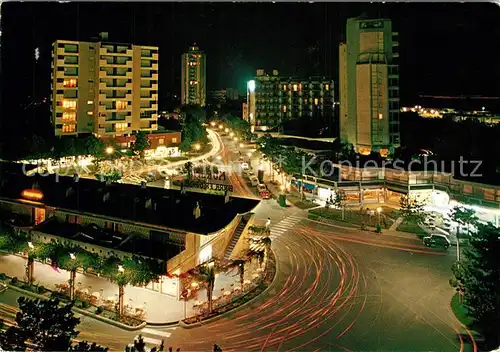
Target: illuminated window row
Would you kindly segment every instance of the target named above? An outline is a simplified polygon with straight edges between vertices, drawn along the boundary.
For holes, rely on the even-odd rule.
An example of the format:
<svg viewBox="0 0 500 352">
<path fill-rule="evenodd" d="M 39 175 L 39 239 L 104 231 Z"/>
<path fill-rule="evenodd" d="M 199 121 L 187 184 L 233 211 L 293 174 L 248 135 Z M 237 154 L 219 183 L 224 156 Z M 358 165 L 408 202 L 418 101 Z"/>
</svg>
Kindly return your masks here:
<svg viewBox="0 0 500 352">
<path fill-rule="evenodd" d="M 62 128 L 62 132 L 65 133 L 71 133 L 75 132 L 76 126 L 73 124 L 63 124 Z"/>
<path fill-rule="evenodd" d="M 115 126 L 115 131 L 117 132 L 121 132 L 126 131 L 128 127 L 128 123 L 116 123 Z"/>
<path fill-rule="evenodd" d="M 64 112 L 62 118 L 63 121 L 67 122 L 76 121 L 76 112 Z"/>
<path fill-rule="evenodd" d="M 63 100 L 62 103 L 62 107 L 66 109 L 68 109 L 75 110 L 76 108 L 77 102 L 74 100 Z"/>
<path fill-rule="evenodd" d="M 65 79 L 63 82 L 63 87 L 68 88 L 76 88 L 77 86 L 77 80 L 75 79 Z"/>
<path fill-rule="evenodd" d="M 301 91 L 302 89 L 302 84 L 292 84 L 294 85 L 288 84 L 289 85 L 284 84 L 283 87 L 283 91 L 287 91 L 287 88 L 294 91 Z M 327 92 L 328 91 L 330 87 L 329 84 L 327 84 L 323 86 L 323 84 L 320 84 L 320 89 L 324 88 Z M 308 88 L 313 89 L 313 85 L 311 83 Z"/>
</svg>

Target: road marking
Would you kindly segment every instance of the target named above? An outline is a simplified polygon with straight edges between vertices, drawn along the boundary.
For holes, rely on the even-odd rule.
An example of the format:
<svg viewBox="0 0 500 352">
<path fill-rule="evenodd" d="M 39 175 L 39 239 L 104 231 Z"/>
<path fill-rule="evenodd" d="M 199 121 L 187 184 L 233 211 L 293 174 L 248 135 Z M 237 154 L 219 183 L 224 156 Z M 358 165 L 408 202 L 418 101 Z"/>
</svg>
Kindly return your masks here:
<svg viewBox="0 0 500 352">
<path fill-rule="evenodd" d="M 296 224 L 302 220 L 302 218 L 298 216 L 294 215 L 290 215 L 270 227 L 271 239 L 274 239 L 278 237 L 295 226 Z"/>
<path fill-rule="evenodd" d="M 161 345 L 162 341 L 157 339 L 150 338 L 148 337 L 142 336 L 144 342 L 150 344 L 157 345 Z M 135 336 L 137 337 L 135 339 L 137 340 L 139 336 Z"/>
<path fill-rule="evenodd" d="M 151 329 L 149 328 L 145 328 L 140 332 L 147 334 L 155 336 L 160 336 L 168 338 L 171 336 L 171 333 L 166 332 L 164 331 Z"/>
</svg>

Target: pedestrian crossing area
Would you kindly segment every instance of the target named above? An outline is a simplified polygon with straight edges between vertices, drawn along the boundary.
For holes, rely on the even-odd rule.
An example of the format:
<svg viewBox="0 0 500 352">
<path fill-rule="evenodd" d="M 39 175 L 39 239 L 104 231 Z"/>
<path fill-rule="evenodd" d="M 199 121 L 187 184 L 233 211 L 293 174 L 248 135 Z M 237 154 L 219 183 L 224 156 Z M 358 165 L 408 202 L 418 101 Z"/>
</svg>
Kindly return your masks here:
<svg viewBox="0 0 500 352">
<path fill-rule="evenodd" d="M 165 345 L 168 345 L 167 339 L 172 335 L 169 331 L 177 329 L 175 327 L 171 327 L 163 330 L 148 328 L 144 328 L 140 331 L 140 335 L 141 335 L 145 344 L 150 348 L 155 347 L 159 347 L 162 343 L 162 339 Z M 136 341 L 139 337 L 139 335 L 138 334 L 135 338 Z"/>
<path fill-rule="evenodd" d="M 270 232 L 271 234 L 270 238 L 273 239 L 277 238 L 283 234 L 287 231 L 294 228 L 294 226 L 300 222 L 303 218 L 299 216 L 293 215 L 291 215 L 276 223 L 275 224 L 271 223 L 270 228 Z"/>
</svg>

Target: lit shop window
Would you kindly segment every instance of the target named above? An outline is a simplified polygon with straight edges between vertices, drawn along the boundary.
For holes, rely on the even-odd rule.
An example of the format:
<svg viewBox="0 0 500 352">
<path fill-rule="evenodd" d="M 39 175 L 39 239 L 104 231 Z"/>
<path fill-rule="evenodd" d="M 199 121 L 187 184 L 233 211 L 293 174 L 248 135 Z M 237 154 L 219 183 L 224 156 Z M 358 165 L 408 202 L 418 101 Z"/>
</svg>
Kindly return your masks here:
<svg viewBox="0 0 500 352">
<path fill-rule="evenodd" d="M 63 124 L 62 128 L 62 132 L 65 133 L 71 133 L 75 132 L 75 125 L 73 124 Z"/>
<path fill-rule="evenodd" d="M 129 123 L 116 123 L 115 126 L 115 130 L 118 132 L 122 132 L 127 130 L 128 124 Z"/>
<path fill-rule="evenodd" d="M 286 112 L 287 110 L 287 108 L 285 104 L 283 107 L 283 112 Z"/>
<path fill-rule="evenodd" d="M 296 92 L 298 89 L 298 85 L 296 84 L 293 85 L 293 90 Z"/>
<path fill-rule="evenodd" d="M 119 110 L 123 110 L 127 108 L 127 101 L 116 101 L 116 109 Z"/>
<path fill-rule="evenodd" d="M 318 105 L 318 98 L 314 98 L 314 105 Z"/>
<path fill-rule="evenodd" d="M 68 79 L 63 81 L 63 86 L 66 88 L 73 88 L 77 87 L 77 80 L 75 79 Z"/>
<path fill-rule="evenodd" d="M 75 121 L 76 119 L 76 113 L 74 112 L 64 112 L 62 118 L 63 121 Z"/>
<path fill-rule="evenodd" d="M 329 91 L 327 90 L 329 90 L 329 86 L 327 83 L 325 86 L 325 90 Z"/>
<path fill-rule="evenodd" d="M 285 85 L 283 85 L 283 91 L 286 91 L 287 86 Z"/>
<path fill-rule="evenodd" d="M 72 109 L 72 110 L 76 109 L 76 101 L 72 100 L 63 100 L 62 104 L 63 108 L 68 109 Z"/>
</svg>

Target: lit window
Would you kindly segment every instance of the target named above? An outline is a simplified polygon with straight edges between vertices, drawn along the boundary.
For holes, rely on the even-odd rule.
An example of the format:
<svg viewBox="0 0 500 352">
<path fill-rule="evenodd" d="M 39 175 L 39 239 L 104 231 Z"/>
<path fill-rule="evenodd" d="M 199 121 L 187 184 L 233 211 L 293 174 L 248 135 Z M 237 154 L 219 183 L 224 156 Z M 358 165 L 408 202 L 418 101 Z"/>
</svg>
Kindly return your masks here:
<svg viewBox="0 0 500 352">
<path fill-rule="evenodd" d="M 119 132 L 126 131 L 128 126 L 128 123 L 116 123 L 115 126 L 115 131 Z"/>
<path fill-rule="evenodd" d="M 75 132 L 75 125 L 73 124 L 63 124 L 62 128 L 62 132 L 65 133 L 71 133 Z"/>
<path fill-rule="evenodd" d="M 88 100 L 87 103 L 88 105 L 92 105 L 94 102 L 92 100 Z"/>
<path fill-rule="evenodd" d="M 314 104 L 317 105 L 318 105 L 318 98 L 314 98 Z"/>
<path fill-rule="evenodd" d="M 76 113 L 74 112 L 64 112 L 62 118 L 63 121 L 75 121 L 76 119 Z"/>
<path fill-rule="evenodd" d="M 283 112 L 286 112 L 287 110 L 287 108 L 285 104 L 283 107 Z"/>
<path fill-rule="evenodd" d="M 381 120 L 383 119 L 383 117 L 382 113 L 379 113 L 378 115 L 378 119 Z"/>
<path fill-rule="evenodd" d="M 283 85 L 283 91 L 286 91 L 286 85 Z"/>
<path fill-rule="evenodd" d="M 93 115 L 93 111 L 88 111 L 87 114 L 89 115 Z"/>
<path fill-rule="evenodd" d="M 160 138 L 159 140 L 159 144 L 163 145 L 164 143 L 164 138 Z"/>
<path fill-rule="evenodd" d="M 67 79 L 63 81 L 63 86 L 67 88 L 73 88 L 77 87 L 77 80 L 75 79 Z"/>
<path fill-rule="evenodd" d="M 116 101 L 116 109 L 119 110 L 123 110 L 127 108 L 127 101 Z"/>
<path fill-rule="evenodd" d="M 325 86 L 325 90 L 329 91 L 327 90 L 329 90 L 329 86 L 327 83 Z"/>
<path fill-rule="evenodd" d="M 299 87 L 299 91 L 303 90 L 302 89 L 302 85 L 300 82 Z"/>
<path fill-rule="evenodd" d="M 177 142 L 177 138 L 175 137 L 172 138 L 172 143 L 176 143 Z"/>
<path fill-rule="evenodd" d="M 296 91 L 298 90 L 298 88 L 297 84 L 294 84 L 293 86 L 293 90 Z"/>
<path fill-rule="evenodd" d="M 68 109 L 75 110 L 76 108 L 76 101 L 68 100 L 63 100 L 62 104 L 63 108 Z"/>
</svg>

